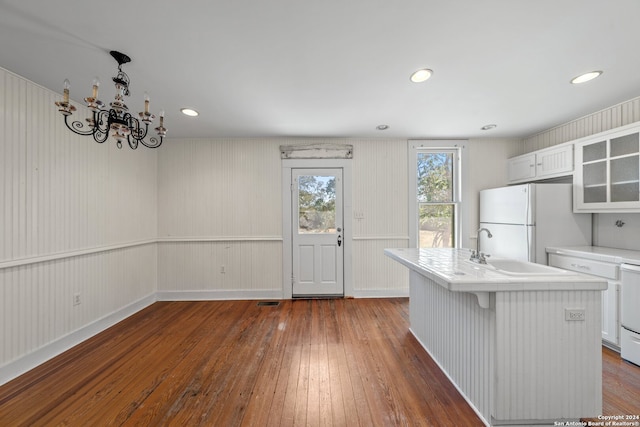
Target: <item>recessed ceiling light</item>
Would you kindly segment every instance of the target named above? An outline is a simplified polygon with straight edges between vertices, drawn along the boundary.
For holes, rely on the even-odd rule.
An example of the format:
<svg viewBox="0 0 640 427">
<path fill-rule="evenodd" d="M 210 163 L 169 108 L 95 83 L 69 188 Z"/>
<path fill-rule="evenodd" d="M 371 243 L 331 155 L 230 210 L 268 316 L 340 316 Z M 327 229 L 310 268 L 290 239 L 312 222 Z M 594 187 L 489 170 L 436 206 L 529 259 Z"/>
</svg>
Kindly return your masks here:
<svg viewBox="0 0 640 427">
<path fill-rule="evenodd" d="M 486 130 L 490 130 L 495 128 L 498 126 L 495 124 L 489 124 L 482 127 L 481 126 L 481 130 L 486 131 Z"/>
<path fill-rule="evenodd" d="M 198 111 L 195 110 L 190 108 L 182 108 L 180 111 L 185 115 L 189 116 L 194 117 L 199 115 Z"/>
<path fill-rule="evenodd" d="M 585 73 L 572 79 L 570 82 L 573 84 L 578 84 L 587 82 L 596 78 L 600 76 L 603 72 L 601 71 L 593 71 L 591 72 Z"/>
<path fill-rule="evenodd" d="M 432 76 L 433 72 L 432 70 L 428 69 L 424 68 L 426 69 L 421 69 L 416 71 L 411 75 L 410 80 L 415 83 L 419 83 L 423 82 L 427 80 Z"/>
<path fill-rule="evenodd" d="M 384 125 L 385 124 L 381 125 L 378 125 L 376 128 L 376 129 L 381 131 L 389 129 L 389 125 Z"/>
</svg>

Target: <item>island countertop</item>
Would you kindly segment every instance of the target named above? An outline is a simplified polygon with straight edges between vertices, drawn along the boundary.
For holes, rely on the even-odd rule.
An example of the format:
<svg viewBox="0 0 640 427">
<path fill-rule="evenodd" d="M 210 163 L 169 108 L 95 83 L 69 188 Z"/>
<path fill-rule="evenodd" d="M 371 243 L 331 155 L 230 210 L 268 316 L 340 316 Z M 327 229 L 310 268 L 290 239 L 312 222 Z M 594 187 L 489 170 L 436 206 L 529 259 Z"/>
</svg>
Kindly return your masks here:
<svg viewBox="0 0 640 427">
<path fill-rule="evenodd" d="M 587 275 L 549 267 L 549 273 L 542 274 L 512 273 L 505 273 L 490 266 L 470 262 L 471 251 L 467 249 L 437 248 L 398 248 L 383 250 L 386 255 L 404 265 L 410 269 L 429 278 L 451 291 L 466 292 L 530 291 L 555 290 L 602 290 L 607 288 L 606 280 Z"/>
<path fill-rule="evenodd" d="M 602 413 L 602 353 L 601 346 L 602 290 L 608 286 L 605 279 L 541 265 L 514 260 L 487 258 L 488 265 L 470 262 L 471 250 L 430 248 L 426 249 L 401 248 L 384 250 L 386 255 L 409 268 L 409 315 L 411 332 L 477 411 L 487 425 L 496 426 L 552 425 L 557 420 L 575 420 L 594 417 Z"/>
</svg>

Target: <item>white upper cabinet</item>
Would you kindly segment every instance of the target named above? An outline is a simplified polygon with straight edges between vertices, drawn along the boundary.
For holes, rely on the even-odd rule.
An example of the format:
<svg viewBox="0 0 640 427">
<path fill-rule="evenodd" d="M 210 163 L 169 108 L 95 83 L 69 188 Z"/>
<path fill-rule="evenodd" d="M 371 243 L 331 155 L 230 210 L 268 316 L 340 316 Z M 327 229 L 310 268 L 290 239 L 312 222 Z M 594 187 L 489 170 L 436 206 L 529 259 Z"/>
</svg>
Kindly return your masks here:
<svg viewBox="0 0 640 427">
<path fill-rule="evenodd" d="M 573 144 L 563 144 L 557 146 L 514 157 L 508 160 L 508 178 L 510 184 L 524 182 L 554 178 L 565 176 L 570 176 L 573 172 Z"/>
<path fill-rule="evenodd" d="M 574 176 L 574 212 L 640 212 L 640 124 L 636 123 L 609 131 L 578 140 L 575 145 L 575 160 L 576 168 Z"/>
<path fill-rule="evenodd" d="M 528 181 L 535 179 L 535 167 L 536 157 L 534 153 L 527 154 L 515 157 L 508 160 L 508 177 L 509 183 L 514 183 Z"/>
</svg>

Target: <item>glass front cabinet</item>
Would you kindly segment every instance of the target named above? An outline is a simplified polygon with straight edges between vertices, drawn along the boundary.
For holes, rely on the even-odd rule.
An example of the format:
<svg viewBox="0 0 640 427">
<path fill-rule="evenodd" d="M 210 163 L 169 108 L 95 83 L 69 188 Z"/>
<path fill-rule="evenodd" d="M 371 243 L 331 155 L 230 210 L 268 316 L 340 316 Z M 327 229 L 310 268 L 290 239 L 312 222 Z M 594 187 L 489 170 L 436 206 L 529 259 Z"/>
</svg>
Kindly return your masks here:
<svg viewBox="0 0 640 427">
<path fill-rule="evenodd" d="M 574 212 L 640 212 L 640 125 L 634 124 L 582 139 L 575 144 L 574 203 Z"/>
</svg>

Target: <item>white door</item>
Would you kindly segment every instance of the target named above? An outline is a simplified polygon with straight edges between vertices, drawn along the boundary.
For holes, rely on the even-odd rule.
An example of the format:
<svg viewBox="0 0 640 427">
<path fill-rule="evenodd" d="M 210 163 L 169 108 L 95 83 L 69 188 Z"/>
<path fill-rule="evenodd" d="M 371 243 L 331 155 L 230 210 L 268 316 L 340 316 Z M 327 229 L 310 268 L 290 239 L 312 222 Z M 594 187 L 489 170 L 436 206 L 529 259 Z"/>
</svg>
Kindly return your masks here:
<svg viewBox="0 0 640 427">
<path fill-rule="evenodd" d="M 315 296 L 340 296 L 344 294 L 343 266 L 343 192 L 342 169 L 336 168 L 325 168 L 321 169 L 292 169 L 292 250 L 293 260 L 292 297 Z"/>
</svg>

